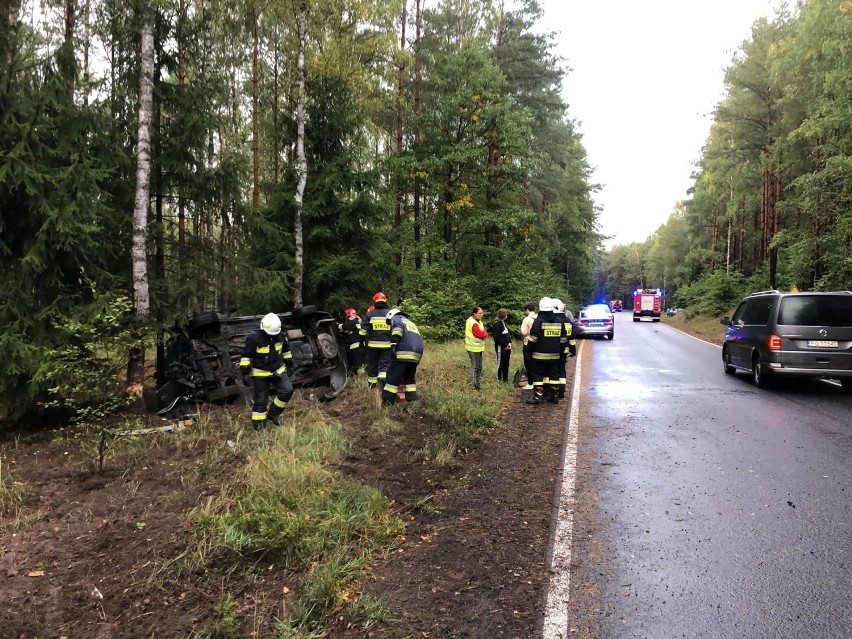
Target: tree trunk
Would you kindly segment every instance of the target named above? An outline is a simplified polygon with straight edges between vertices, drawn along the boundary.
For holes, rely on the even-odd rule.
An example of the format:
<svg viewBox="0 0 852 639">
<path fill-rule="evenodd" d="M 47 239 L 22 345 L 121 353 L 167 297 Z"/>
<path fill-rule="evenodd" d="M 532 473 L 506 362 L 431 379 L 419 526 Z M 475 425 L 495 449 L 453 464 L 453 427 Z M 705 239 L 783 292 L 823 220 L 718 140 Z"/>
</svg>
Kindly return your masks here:
<svg viewBox="0 0 852 639">
<path fill-rule="evenodd" d="M 253 176 L 252 207 L 257 210 L 260 205 L 259 177 L 260 173 L 259 138 L 259 64 L 259 10 L 254 6 L 253 11 L 253 23 L 252 27 L 253 41 L 252 64 L 252 172 Z"/>
<path fill-rule="evenodd" d="M 420 119 L 421 113 L 421 97 L 420 93 L 421 81 L 421 59 L 420 55 L 421 33 L 421 0 L 416 0 L 416 15 L 415 22 L 416 26 L 415 45 L 415 81 L 414 92 L 415 134 L 414 144 L 415 150 L 419 149 L 422 139 Z M 420 250 L 421 230 L 421 194 L 422 182 L 421 173 L 419 168 L 415 171 L 413 212 L 415 269 L 420 271 L 422 264 L 422 259 Z"/>
<path fill-rule="evenodd" d="M 141 325 L 148 321 L 150 309 L 146 243 L 147 237 L 147 223 L 150 194 L 151 128 L 153 97 L 154 41 L 153 33 L 154 11 L 151 5 L 144 4 L 141 13 L 141 46 L 140 101 L 138 123 L 137 164 L 137 178 L 133 224 L 131 257 L 135 314 Z M 144 378 L 144 349 L 135 349 L 131 352 L 128 367 L 128 389 L 131 394 L 141 397 Z"/>
<path fill-rule="evenodd" d="M 186 0 L 180 0 L 178 11 L 177 37 L 178 57 L 178 82 L 181 94 L 184 94 L 186 83 L 186 70 L 184 36 L 184 27 L 187 16 L 187 9 Z M 183 196 L 183 185 L 179 185 L 180 193 L 178 200 L 178 257 L 183 258 L 185 254 L 186 232 L 186 210 L 185 199 Z M 179 265 L 182 261 L 183 260 L 179 260 Z"/>
<path fill-rule="evenodd" d="M 279 180 L 280 168 L 280 140 L 278 119 L 279 109 L 279 68 L 281 52 L 280 39 L 276 28 L 276 33 L 274 54 L 273 81 L 273 182 L 277 185 Z"/>
<path fill-rule="evenodd" d="M 74 34 L 76 22 L 76 0 L 66 0 L 65 19 L 65 28 L 64 39 L 65 45 L 68 49 L 69 60 L 74 60 Z M 72 65 L 68 70 L 67 85 L 67 96 L 69 103 L 73 103 L 76 76 L 75 69 L 76 65 Z"/>
<path fill-rule="evenodd" d="M 398 67 L 396 141 L 396 156 L 400 163 L 396 166 L 395 185 L 395 200 L 393 224 L 398 237 L 402 219 L 402 202 L 403 198 L 402 187 L 401 162 L 403 143 L 403 119 L 405 76 L 405 33 L 407 18 L 407 0 L 402 0 L 402 10 L 400 40 L 400 58 Z M 401 245 L 397 244 L 396 262 L 398 266 L 402 263 L 402 256 Z"/>
<path fill-rule="evenodd" d="M 294 307 L 299 308 L 303 303 L 304 250 L 303 241 L 303 201 L 307 178 L 307 165 L 304 146 L 305 130 L 305 84 L 306 8 L 306 0 L 301 0 L 297 20 L 299 44 L 298 59 L 298 93 L 297 116 L 297 163 L 298 181 L 295 196 L 296 207 L 295 218 L 295 261 L 294 294 Z"/>
</svg>

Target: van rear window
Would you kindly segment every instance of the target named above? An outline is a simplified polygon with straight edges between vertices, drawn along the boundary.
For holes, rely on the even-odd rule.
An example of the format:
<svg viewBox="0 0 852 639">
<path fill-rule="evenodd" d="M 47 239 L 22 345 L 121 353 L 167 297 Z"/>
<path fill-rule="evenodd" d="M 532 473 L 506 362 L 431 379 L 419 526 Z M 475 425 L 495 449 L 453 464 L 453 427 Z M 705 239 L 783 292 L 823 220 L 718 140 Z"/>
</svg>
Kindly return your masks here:
<svg viewBox="0 0 852 639">
<path fill-rule="evenodd" d="M 778 324 L 783 325 L 852 327 L 852 295 L 820 296 L 797 295 L 783 298 L 778 318 Z"/>
</svg>

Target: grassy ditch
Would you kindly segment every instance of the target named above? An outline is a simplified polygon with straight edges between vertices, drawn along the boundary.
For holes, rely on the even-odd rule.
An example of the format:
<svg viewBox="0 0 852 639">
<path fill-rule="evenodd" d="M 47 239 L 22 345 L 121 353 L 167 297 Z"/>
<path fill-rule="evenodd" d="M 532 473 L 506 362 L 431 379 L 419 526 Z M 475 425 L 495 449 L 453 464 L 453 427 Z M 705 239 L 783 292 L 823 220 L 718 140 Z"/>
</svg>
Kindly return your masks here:
<svg viewBox="0 0 852 639">
<path fill-rule="evenodd" d="M 247 408 L 200 405 L 190 420 L 171 423 L 150 415 L 122 414 L 11 439 L 0 452 L 0 531 L 29 530 L 53 516 L 39 493 L 49 494 L 54 481 L 60 481 L 72 500 L 62 511 L 63 526 L 53 525 L 53 533 L 69 532 L 96 543 L 106 543 L 117 532 L 131 531 L 109 556 L 110 564 L 128 572 L 103 577 L 116 593 L 112 605 L 138 605 L 171 594 L 176 618 L 192 613 L 192 630 L 186 639 L 227 639 L 259 635 L 276 639 L 316 639 L 327 636 L 329 622 L 343 614 L 348 622 L 365 628 L 393 621 L 386 601 L 353 595 L 356 580 L 368 578 L 373 562 L 393 551 L 404 537 L 407 512 L 397 511 L 380 490 L 344 474 L 345 457 L 356 445 L 347 441 L 346 433 L 368 433 L 370 440 L 386 438 L 388 445 L 421 446 L 399 457 L 418 465 L 452 466 L 485 435 L 499 426 L 499 414 L 517 395 L 510 385 L 497 383 L 493 348 L 486 349 L 481 392 L 470 383 L 470 363 L 460 340 L 445 344 L 430 344 L 418 372 L 418 401 L 385 406 L 360 374 L 336 401 L 318 405 L 302 390 L 287 409 L 281 426 L 257 433 L 250 429 Z M 433 495 L 423 494 L 404 507 L 428 513 Z M 33 473 L 33 460 L 55 471 Z M 510 375 L 522 364 L 518 344 Z"/>
<path fill-rule="evenodd" d="M 712 317 L 700 315 L 692 317 L 688 317 L 686 313 L 680 313 L 670 318 L 663 315 L 662 321 L 682 331 L 699 338 L 718 345 L 722 344 L 725 331 L 725 327 L 720 323 L 720 317 Z"/>
<path fill-rule="evenodd" d="M 315 408 L 299 415 L 292 415 L 278 428 L 266 432 L 247 453 L 247 460 L 238 477 L 233 478 L 234 489 L 223 493 L 199 511 L 194 533 L 199 547 L 208 549 L 200 564 L 225 556 L 246 571 L 272 564 L 301 575 L 298 598 L 288 619 L 281 622 L 283 636 L 302 637 L 316 633 L 341 599 L 349 582 L 360 575 L 373 552 L 392 543 L 403 530 L 403 523 L 390 510 L 386 501 L 377 489 L 350 481 L 332 469 L 332 464 L 341 458 L 347 447 L 338 424 Z"/>
<path fill-rule="evenodd" d="M 373 556 L 390 551 L 404 532 L 404 524 L 377 489 L 353 482 L 333 469 L 349 448 L 340 424 L 330 415 L 335 407 L 333 402 L 328 413 L 316 408 L 292 411 L 282 425 L 255 438 L 244 437 L 239 444 L 246 463 L 221 492 L 196 509 L 192 550 L 182 558 L 180 569 L 195 573 L 215 564 L 232 561 L 234 571 L 254 572 L 273 564 L 293 573 L 293 600 L 287 605 L 288 615 L 277 622 L 277 636 L 283 639 L 306 639 L 323 636 L 326 621 L 348 598 L 348 585 L 368 572 Z M 368 389 L 363 375 L 355 378 L 345 391 L 349 417 L 355 416 L 362 426 L 388 436 L 415 420 L 428 425 L 429 433 L 425 447 L 418 453 L 419 463 L 452 464 L 487 431 L 498 426 L 497 414 L 513 398 L 511 385 L 497 383 L 493 350 L 485 355 L 482 390 L 475 392 L 469 380 L 469 359 L 460 344 L 427 345 L 427 355 L 418 370 L 418 403 L 383 406 L 376 391 Z M 348 603 L 347 616 L 364 627 L 392 621 L 384 602 L 366 599 Z M 226 636 L 233 630 L 233 600 L 228 594 L 217 610 L 217 621 L 208 636 Z M 518 356 L 511 373 L 522 364 Z"/>
</svg>

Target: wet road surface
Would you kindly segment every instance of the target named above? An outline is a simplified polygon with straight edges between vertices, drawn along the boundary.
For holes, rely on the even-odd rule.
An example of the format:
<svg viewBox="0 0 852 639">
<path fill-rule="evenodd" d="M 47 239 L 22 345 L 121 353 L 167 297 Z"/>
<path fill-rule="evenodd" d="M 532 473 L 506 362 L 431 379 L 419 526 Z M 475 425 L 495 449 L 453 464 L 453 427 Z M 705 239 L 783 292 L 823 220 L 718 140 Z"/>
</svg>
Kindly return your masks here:
<svg viewBox="0 0 852 639">
<path fill-rule="evenodd" d="M 744 373 L 733 377 L 723 374 L 720 349 L 685 335 L 659 323 L 632 323 L 630 313 L 618 314 L 615 341 L 587 340 L 584 346 L 583 384 L 579 430 L 593 431 L 592 455 L 600 470 L 598 519 L 604 559 L 597 586 L 602 600 L 601 631 L 608 638 L 781 638 L 838 639 L 852 636 L 852 396 L 842 394 L 840 387 L 817 381 L 793 381 L 768 389 L 757 389 Z"/>
</svg>

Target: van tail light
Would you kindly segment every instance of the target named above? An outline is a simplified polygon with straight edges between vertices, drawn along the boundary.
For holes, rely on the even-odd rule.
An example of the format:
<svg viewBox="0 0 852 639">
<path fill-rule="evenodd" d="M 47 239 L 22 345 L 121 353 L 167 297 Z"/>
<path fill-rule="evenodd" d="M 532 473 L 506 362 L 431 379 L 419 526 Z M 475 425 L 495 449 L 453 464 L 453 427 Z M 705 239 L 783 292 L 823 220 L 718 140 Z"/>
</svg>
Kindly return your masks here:
<svg viewBox="0 0 852 639">
<path fill-rule="evenodd" d="M 773 334 L 769 336 L 768 341 L 768 347 L 770 351 L 781 351 L 781 337 Z"/>
</svg>

